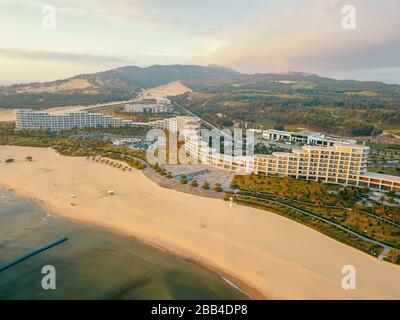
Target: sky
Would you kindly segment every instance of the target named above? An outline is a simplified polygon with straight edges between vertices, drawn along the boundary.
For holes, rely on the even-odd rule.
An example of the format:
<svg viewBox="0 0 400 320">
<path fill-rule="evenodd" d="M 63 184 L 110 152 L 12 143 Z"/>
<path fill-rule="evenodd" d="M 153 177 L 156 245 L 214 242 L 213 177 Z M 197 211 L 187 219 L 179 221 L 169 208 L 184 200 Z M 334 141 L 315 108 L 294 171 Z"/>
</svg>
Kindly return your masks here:
<svg viewBox="0 0 400 320">
<path fill-rule="evenodd" d="M 84 73 L 96 72 L 127 65 L 148 66 L 154 64 L 217 64 L 233 68 L 243 73 L 297 71 L 313 73 L 340 79 L 375 80 L 400 84 L 400 0 L 172 0 L 0 0 L 0 84 L 20 82 L 49 81 Z M 349 13 L 341 11 L 346 4 L 355 7 L 355 29 L 343 28 L 342 21 Z"/>
</svg>

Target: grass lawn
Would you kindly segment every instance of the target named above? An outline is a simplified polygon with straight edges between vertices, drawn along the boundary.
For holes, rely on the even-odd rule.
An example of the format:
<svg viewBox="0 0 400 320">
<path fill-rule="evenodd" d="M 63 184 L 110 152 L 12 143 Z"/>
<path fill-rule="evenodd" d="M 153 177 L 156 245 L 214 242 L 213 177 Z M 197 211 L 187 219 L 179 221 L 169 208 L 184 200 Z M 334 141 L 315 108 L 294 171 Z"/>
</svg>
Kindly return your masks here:
<svg viewBox="0 0 400 320">
<path fill-rule="evenodd" d="M 391 168 L 375 167 L 368 167 L 368 171 L 371 172 L 385 174 L 397 176 L 400 176 L 400 167 L 395 168 Z"/>
<path fill-rule="evenodd" d="M 356 95 L 368 97 L 380 96 L 380 94 L 376 92 L 370 91 L 357 91 L 353 92 L 346 92 L 345 94 L 349 96 Z"/>
</svg>

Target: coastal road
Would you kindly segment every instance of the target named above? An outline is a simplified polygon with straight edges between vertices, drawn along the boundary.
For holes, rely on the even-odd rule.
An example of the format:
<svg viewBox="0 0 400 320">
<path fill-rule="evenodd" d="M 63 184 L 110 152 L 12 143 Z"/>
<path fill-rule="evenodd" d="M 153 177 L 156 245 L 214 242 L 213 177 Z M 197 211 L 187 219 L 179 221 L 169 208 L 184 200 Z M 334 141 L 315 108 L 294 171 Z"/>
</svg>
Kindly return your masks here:
<svg viewBox="0 0 400 320">
<path fill-rule="evenodd" d="M 214 129 L 219 131 L 221 130 L 209 122 L 203 119 L 185 107 L 179 103 L 173 100 L 171 100 L 173 104 L 177 106 L 183 110 L 190 115 L 197 118 L 202 122 L 208 127 L 212 129 Z"/>
<path fill-rule="evenodd" d="M 190 115 L 197 118 L 198 119 L 204 124 L 208 127 L 215 130 L 228 139 L 229 140 L 227 141 L 232 140 L 232 142 L 236 142 L 239 144 L 243 143 L 243 141 L 241 140 L 237 140 L 232 137 L 232 135 L 228 134 L 215 126 L 209 122 L 200 117 L 185 107 L 179 103 L 173 100 L 171 100 L 173 104 L 174 104 L 183 110 Z"/>
</svg>

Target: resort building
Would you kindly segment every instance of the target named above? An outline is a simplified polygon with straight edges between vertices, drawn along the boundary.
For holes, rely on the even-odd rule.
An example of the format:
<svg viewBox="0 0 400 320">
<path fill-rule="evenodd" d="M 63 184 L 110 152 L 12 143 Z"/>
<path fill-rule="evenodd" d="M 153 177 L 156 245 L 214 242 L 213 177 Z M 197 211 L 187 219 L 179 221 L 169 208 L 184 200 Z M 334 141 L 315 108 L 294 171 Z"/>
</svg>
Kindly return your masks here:
<svg viewBox="0 0 400 320">
<path fill-rule="evenodd" d="M 196 128 L 200 127 L 200 121 L 198 118 L 189 116 L 177 116 L 177 117 L 159 120 L 148 122 L 149 127 L 157 129 L 167 130 L 174 133 L 183 132 L 185 128 L 191 126 L 191 125 L 196 127 Z"/>
<path fill-rule="evenodd" d="M 222 154 L 209 146 L 209 144 L 202 140 L 195 128 L 187 131 L 185 135 L 185 146 L 186 150 L 194 160 L 224 169 L 236 171 L 238 173 L 253 173 L 258 175 L 275 176 L 281 177 L 290 176 L 294 178 L 327 183 L 365 187 L 387 191 L 391 191 L 400 192 L 400 177 L 367 172 L 367 162 L 369 151 L 368 146 L 351 143 L 338 142 L 330 146 L 305 146 L 292 150 L 292 152 L 276 152 L 271 155 L 266 155 L 258 154 L 250 156 L 234 156 Z"/>
<path fill-rule="evenodd" d="M 341 184 L 358 185 L 360 175 L 367 172 L 367 159 L 369 151 L 369 147 L 362 145 L 338 143 L 330 147 L 306 146 L 296 149 L 291 152 L 276 152 L 271 155 L 256 155 L 254 159 L 254 173 L 264 175 L 290 176 L 297 179 L 301 179 L 332 183 Z"/>
<path fill-rule="evenodd" d="M 116 118 L 108 115 L 104 115 L 100 113 L 74 112 L 66 114 L 51 114 L 47 112 L 40 112 L 27 109 L 22 110 L 17 110 L 16 115 L 16 125 L 18 130 L 45 130 L 58 131 L 89 128 L 96 128 L 100 127 L 104 128 L 108 127 L 113 128 L 132 126 L 137 125 L 133 121 L 120 118 Z"/>
<path fill-rule="evenodd" d="M 131 113 L 148 113 L 152 114 L 163 113 L 171 112 L 172 111 L 172 107 L 168 105 L 156 104 L 126 104 L 124 108 L 124 112 Z"/>
<path fill-rule="evenodd" d="M 282 131 L 280 130 L 270 129 L 268 130 L 257 130 L 257 133 L 261 133 L 263 139 L 276 141 L 289 142 L 296 142 L 301 143 L 307 145 L 328 146 L 332 146 L 337 143 L 344 143 L 357 144 L 356 140 L 340 139 L 332 137 L 327 136 L 323 134 L 316 132 L 303 131 L 297 132 Z"/>
<path fill-rule="evenodd" d="M 16 125 L 18 130 L 40 130 L 63 131 L 75 129 L 96 128 L 110 128 L 133 127 L 143 127 L 156 128 L 164 130 L 168 130 L 175 133 L 183 130 L 184 127 L 190 123 L 199 125 L 199 120 L 193 117 L 183 116 L 148 122 L 136 122 L 99 113 L 76 112 L 65 114 L 51 114 L 47 112 L 34 111 L 30 109 L 23 109 L 16 112 L 17 118 Z"/>
</svg>

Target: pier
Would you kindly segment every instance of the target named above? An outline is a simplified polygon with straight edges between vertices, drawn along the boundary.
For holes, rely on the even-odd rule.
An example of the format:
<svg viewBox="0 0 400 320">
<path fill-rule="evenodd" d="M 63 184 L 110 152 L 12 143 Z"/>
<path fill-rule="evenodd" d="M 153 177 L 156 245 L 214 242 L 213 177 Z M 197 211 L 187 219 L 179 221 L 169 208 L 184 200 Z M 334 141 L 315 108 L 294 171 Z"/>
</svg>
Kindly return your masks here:
<svg viewBox="0 0 400 320">
<path fill-rule="evenodd" d="M 58 245 L 68 240 L 68 239 L 69 238 L 65 237 L 58 240 L 38 249 L 32 251 L 22 256 L 8 262 L 4 264 L 0 265 L 0 272 L 5 270 L 35 255 Z"/>
</svg>

